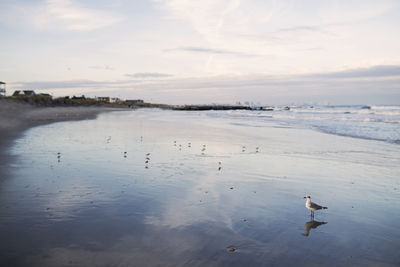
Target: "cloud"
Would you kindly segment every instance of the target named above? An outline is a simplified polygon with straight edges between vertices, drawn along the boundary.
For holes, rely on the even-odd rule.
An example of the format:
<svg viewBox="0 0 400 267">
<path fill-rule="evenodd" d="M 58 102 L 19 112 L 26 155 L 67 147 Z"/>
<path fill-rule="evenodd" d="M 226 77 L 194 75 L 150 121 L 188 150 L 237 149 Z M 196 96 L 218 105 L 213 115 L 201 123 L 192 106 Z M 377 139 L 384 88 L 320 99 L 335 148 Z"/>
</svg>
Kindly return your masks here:
<svg viewBox="0 0 400 267">
<path fill-rule="evenodd" d="M 343 23 L 347 24 L 357 22 L 374 19 L 380 16 L 384 15 L 398 5 L 398 1 L 394 0 L 371 1 L 359 0 L 346 1 L 348 2 L 345 4 L 339 4 L 334 1 L 325 1 L 323 5 L 320 5 L 316 13 L 317 13 L 323 23 L 334 24 L 339 23 Z"/>
<path fill-rule="evenodd" d="M 14 88 L 23 89 L 45 89 L 68 88 L 99 88 L 103 87 L 124 88 L 128 88 L 133 85 L 139 85 L 145 88 L 165 89 L 182 88 L 188 89 L 207 88 L 246 88 L 251 87 L 274 86 L 281 89 L 293 87 L 307 87 L 313 84 L 328 86 L 340 83 L 350 83 L 381 82 L 388 84 L 396 82 L 400 79 L 400 65 L 384 65 L 367 68 L 353 69 L 338 72 L 318 73 L 299 75 L 268 75 L 262 74 L 254 75 L 225 75 L 202 77 L 179 78 L 164 80 L 143 80 L 143 78 L 156 78 L 171 77 L 174 75 L 159 73 L 142 73 L 126 74 L 125 76 L 138 79 L 107 81 L 79 80 L 65 81 L 46 81 L 16 82 L 12 83 Z M 351 81 L 347 78 L 359 78 Z"/>
<path fill-rule="evenodd" d="M 197 47 L 179 47 L 181 48 L 168 49 L 163 51 L 169 52 L 170 51 L 178 51 L 189 52 L 198 53 L 217 54 L 221 54 L 239 56 L 249 57 L 253 57 L 257 56 L 257 55 L 235 51 L 228 50 L 222 49 L 213 48 Z"/>
<path fill-rule="evenodd" d="M 179 20 L 183 20 L 188 22 L 193 27 L 195 31 L 202 35 L 206 40 L 211 41 L 219 38 L 221 33 L 226 25 L 226 20 L 240 5 L 240 0 L 209 0 L 197 1 L 175 0 L 152 0 L 158 5 L 169 13 L 170 17 Z"/>
<path fill-rule="evenodd" d="M 19 89 L 47 90 L 54 94 L 58 91 L 63 94 L 73 91 L 79 94 L 99 95 L 99 93 L 113 95 L 117 94 L 124 98 L 137 97 L 163 103 L 181 104 L 186 103 L 232 103 L 238 100 L 252 100 L 272 104 L 286 104 L 296 101 L 302 102 L 327 100 L 337 104 L 391 104 L 400 102 L 400 66 L 377 66 L 361 69 L 350 69 L 346 71 L 325 73 L 318 73 L 303 75 L 268 75 L 262 74 L 254 75 L 225 75 L 202 77 L 176 78 L 166 80 L 162 79 L 148 79 L 105 81 L 79 80 L 73 81 L 48 82 L 44 81 L 12 83 L 12 87 Z"/>
<path fill-rule="evenodd" d="M 100 66 L 101 65 L 97 65 L 95 66 L 89 66 L 90 69 L 105 70 L 114 70 L 116 69 L 108 65 Z"/>
<path fill-rule="evenodd" d="M 143 79 L 150 78 L 164 78 L 171 77 L 174 75 L 170 74 L 163 73 L 143 72 L 145 73 L 137 73 L 129 74 L 125 74 L 126 77 L 135 78 L 145 78 Z"/>
<path fill-rule="evenodd" d="M 82 6 L 76 2 L 71 0 L 47 0 L 47 1 L 36 3 L 8 3 L 3 6 L 3 13 L 5 16 L 0 17 L 0 22 L 14 27 L 16 26 L 33 27 L 37 30 L 57 30 L 80 31 L 89 31 L 110 26 L 121 21 L 122 17 L 119 15 L 111 13 L 112 12 Z"/>
<path fill-rule="evenodd" d="M 383 77 L 400 76 L 400 65 L 379 65 L 368 68 L 364 68 L 352 69 L 342 71 L 327 73 L 313 74 L 309 76 L 313 77 L 340 78 L 376 78 Z"/>
<path fill-rule="evenodd" d="M 88 8 L 82 7 L 74 3 L 70 0 L 48 0 L 45 14 L 42 14 L 37 20 L 38 24 L 47 27 L 49 27 L 51 23 L 55 22 L 62 25 L 65 29 L 69 30 L 80 31 L 88 31 L 92 30 L 106 27 L 116 23 L 120 21 L 120 18 L 107 12 Z"/>
<path fill-rule="evenodd" d="M 82 80 L 71 80 L 69 81 L 40 81 L 18 82 L 13 83 L 13 88 L 22 89 L 28 89 L 37 90 L 44 89 L 55 89 L 78 88 L 98 88 L 110 86 L 117 86 L 115 85 L 122 86 L 128 84 L 133 84 L 139 81 L 132 80 L 110 81 L 104 81 Z"/>
<path fill-rule="evenodd" d="M 282 32 L 292 32 L 309 31 L 313 32 L 316 31 L 321 31 L 321 28 L 318 26 L 296 26 L 294 27 L 282 28 L 277 31 Z"/>
</svg>

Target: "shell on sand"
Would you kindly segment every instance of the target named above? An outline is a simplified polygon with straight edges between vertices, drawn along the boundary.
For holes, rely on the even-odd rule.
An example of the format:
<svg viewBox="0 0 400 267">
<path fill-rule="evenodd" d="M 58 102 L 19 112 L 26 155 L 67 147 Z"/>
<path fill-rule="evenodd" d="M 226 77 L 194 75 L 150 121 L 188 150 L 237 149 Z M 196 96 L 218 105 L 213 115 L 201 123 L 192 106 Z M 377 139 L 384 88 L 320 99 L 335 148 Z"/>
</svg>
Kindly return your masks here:
<svg viewBox="0 0 400 267">
<path fill-rule="evenodd" d="M 233 247 L 229 247 L 228 246 L 227 251 L 232 252 L 234 252 L 236 249 Z"/>
</svg>

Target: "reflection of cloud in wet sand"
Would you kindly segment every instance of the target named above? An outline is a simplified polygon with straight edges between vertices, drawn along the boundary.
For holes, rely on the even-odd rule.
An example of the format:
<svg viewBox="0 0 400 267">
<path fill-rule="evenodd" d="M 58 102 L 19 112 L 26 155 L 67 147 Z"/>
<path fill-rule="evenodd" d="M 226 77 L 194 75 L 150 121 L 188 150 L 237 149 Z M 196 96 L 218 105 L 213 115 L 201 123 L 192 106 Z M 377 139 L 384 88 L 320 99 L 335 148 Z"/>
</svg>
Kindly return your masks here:
<svg viewBox="0 0 400 267">
<path fill-rule="evenodd" d="M 163 243 L 160 247 L 154 246 L 155 243 L 154 236 L 146 237 L 144 236 L 139 239 L 135 236 L 127 236 L 117 241 L 114 245 L 110 246 L 94 241 L 90 241 L 86 244 L 73 244 L 67 247 L 61 247 L 48 249 L 45 257 L 41 255 L 29 257 L 27 261 L 31 263 L 31 266 L 40 266 L 44 267 L 51 266 L 64 266 L 68 265 L 75 266 L 111 266 L 113 263 L 116 266 L 160 266 L 166 262 L 178 262 L 179 256 L 170 250 L 165 249 L 167 246 Z M 184 249 L 184 245 L 176 250 L 180 252 Z M 183 242 L 184 240 L 180 239 L 177 241 Z M 173 242 L 169 243 L 172 247 Z M 157 257 L 153 256 L 156 252 Z M 134 244 L 140 244 L 139 246 Z"/>
<path fill-rule="evenodd" d="M 105 239 L 101 240 L 88 236 L 75 236 L 74 240 L 78 241 L 65 244 L 52 244 L 53 247 L 44 248 L 21 260 L 24 264 L 20 264 L 23 266 L 38 266 L 42 267 L 53 266 L 166 266 L 216 266 L 216 264 L 210 264 L 210 258 L 207 256 L 212 254 L 223 262 L 221 264 L 232 266 L 231 258 L 226 258 L 226 248 L 227 240 L 221 237 L 229 236 L 231 242 L 237 243 L 244 238 L 235 234 L 235 233 L 225 228 L 218 227 L 216 224 L 209 224 L 199 224 L 179 229 L 170 229 L 162 227 L 145 227 L 138 230 L 133 230 L 128 233 L 119 232 L 115 232 Z M 253 267 L 257 262 L 247 259 Z"/>
<path fill-rule="evenodd" d="M 219 222 L 231 229 L 233 228 L 233 223 L 230 214 L 230 210 L 221 209 L 221 195 L 214 180 L 214 176 L 205 176 L 190 188 L 187 191 L 183 198 L 174 199 L 167 201 L 163 204 L 163 211 L 156 216 L 152 215 L 146 216 L 145 223 L 157 226 L 167 226 L 172 228 L 176 228 L 204 222 Z"/>
<path fill-rule="evenodd" d="M 328 223 L 326 222 L 321 222 L 312 220 L 310 221 L 305 223 L 304 227 L 305 229 L 305 233 L 302 235 L 306 236 L 310 236 L 309 235 L 311 229 L 315 229 L 321 225 L 326 224 Z"/>
</svg>

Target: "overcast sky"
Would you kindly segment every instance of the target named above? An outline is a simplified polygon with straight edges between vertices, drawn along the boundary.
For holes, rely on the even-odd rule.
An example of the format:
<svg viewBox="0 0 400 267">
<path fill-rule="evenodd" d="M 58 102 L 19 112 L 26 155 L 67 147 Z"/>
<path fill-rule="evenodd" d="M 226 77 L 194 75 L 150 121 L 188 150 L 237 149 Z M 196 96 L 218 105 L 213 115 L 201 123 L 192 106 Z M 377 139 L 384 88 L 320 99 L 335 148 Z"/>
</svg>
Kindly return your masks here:
<svg viewBox="0 0 400 267">
<path fill-rule="evenodd" d="M 33 89 L 58 95 L 84 94 L 90 96 L 118 96 L 122 98 L 141 98 L 147 101 L 166 103 L 232 103 L 236 101 L 252 101 L 264 104 L 283 104 L 307 102 L 329 102 L 333 104 L 400 104 L 400 0 L 329 1 L 311 0 L 286 1 L 250 0 L 110 0 L 1 0 L 0 5 L 0 80 L 7 82 L 7 89 Z"/>
</svg>

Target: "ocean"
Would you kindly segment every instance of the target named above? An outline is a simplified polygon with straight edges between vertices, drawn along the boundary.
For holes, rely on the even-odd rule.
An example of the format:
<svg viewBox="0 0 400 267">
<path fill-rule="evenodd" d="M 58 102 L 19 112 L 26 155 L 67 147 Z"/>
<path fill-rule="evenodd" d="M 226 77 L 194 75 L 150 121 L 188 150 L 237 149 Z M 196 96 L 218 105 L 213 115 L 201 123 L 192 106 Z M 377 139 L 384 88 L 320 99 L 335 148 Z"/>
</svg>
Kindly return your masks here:
<svg viewBox="0 0 400 267">
<path fill-rule="evenodd" d="M 359 138 L 397 143 L 400 143 L 400 106 L 365 106 L 361 105 L 355 106 L 316 106 L 304 105 L 306 106 L 280 107 L 276 107 L 269 111 L 237 111 L 227 112 L 224 116 L 231 117 L 237 117 L 255 122 L 269 121 L 273 121 L 290 125 L 294 125 L 307 127 L 327 133 Z M 223 114 L 218 112 L 215 116 L 220 116 Z"/>
<path fill-rule="evenodd" d="M 15 159 L 9 166 L 10 175 L 0 181 L 0 263 L 10 266 L 303 266 L 399 266 L 400 231 L 397 226 L 400 221 L 400 128 L 400 106 L 299 106 L 289 108 L 275 107 L 273 111 L 171 111 L 152 109 L 106 113 L 93 120 L 55 123 L 30 129 L 14 143 L 11 152 Z M 305 206 L 305 195 L 329 209 L 316 211 L 314 220 Z"/>
</svg>

